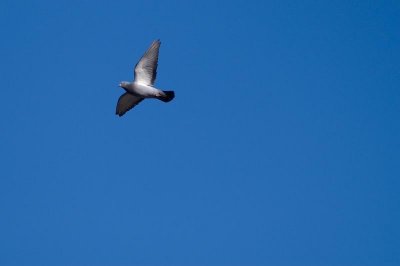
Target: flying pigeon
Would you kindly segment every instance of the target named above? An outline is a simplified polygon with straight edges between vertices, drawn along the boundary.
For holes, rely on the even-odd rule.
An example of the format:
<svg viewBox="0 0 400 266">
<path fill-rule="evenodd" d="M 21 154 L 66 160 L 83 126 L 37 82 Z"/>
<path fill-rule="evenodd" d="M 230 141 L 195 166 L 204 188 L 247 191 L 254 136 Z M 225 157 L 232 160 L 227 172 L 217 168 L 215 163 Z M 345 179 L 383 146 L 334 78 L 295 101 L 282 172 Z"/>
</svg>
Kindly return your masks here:
<svg viewBox="0 0 400 266">
<path fill-rule="evenodd" d="M 117 104 L 116 113 L 119 117 L 123 115 L 142 101 L 147 98 L 155 98 L 165 102 L 171 101 L 175 95 L 174 91 L 163 91 L 158 89 L 153 86 L 156 78 L 158 62 L 159 48 L 161 43 L 160 40 L 155 40 L 136 65 L 134 71 L 134 78 L 133 82 L 125 82 L 127 81 L 120 82 L 119 87 L 122 87 L 126 92 L 120 96 Z"/>
</svg>

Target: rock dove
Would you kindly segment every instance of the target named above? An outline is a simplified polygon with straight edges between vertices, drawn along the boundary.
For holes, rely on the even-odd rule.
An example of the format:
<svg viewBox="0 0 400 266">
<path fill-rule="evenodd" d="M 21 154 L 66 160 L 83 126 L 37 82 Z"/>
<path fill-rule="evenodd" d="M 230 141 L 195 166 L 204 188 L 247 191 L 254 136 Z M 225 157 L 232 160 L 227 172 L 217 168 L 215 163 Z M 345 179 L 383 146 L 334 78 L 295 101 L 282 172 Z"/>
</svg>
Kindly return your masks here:
<svg viewBox="0 0 400 266">
<path fill-rule="evenodd" d="M 125 82 L 127 81 L 120 82 L 119 86 L 123 88 L 126 92 L 119 97 L 116 109 L 116 115 L 121 116 L 134 107 L 143 100 L 147 98 L 155 98 L 165 102 L 171 101 L 175 96 L 174 91 L 163 91 L 156 88 L 153 85 L 156 78 L 158 62 L 159 48 L 161 43 L 160 40 L 155 40 L 136 65 L 134 71 L 134 78 L 133 82 Z"/>
</svg>

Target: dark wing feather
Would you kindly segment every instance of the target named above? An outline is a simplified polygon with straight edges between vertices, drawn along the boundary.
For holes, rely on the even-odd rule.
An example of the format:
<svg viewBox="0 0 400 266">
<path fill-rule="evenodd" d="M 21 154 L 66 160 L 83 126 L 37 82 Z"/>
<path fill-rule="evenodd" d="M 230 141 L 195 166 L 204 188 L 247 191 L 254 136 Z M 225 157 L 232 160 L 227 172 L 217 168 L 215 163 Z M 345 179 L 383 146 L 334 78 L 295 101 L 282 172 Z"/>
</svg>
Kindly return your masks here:
<svg viewBox="0 0 400 266">
<path fill-rule="evenodd" d="M 117 104 L 116 110 L 116 114 L 120 116 L 124 115 L 124 114 L 135 106 L 143 100 L 145 98 L 142 98 L 126 92 L 122 95 L 120 97 Z"/>
</svg>

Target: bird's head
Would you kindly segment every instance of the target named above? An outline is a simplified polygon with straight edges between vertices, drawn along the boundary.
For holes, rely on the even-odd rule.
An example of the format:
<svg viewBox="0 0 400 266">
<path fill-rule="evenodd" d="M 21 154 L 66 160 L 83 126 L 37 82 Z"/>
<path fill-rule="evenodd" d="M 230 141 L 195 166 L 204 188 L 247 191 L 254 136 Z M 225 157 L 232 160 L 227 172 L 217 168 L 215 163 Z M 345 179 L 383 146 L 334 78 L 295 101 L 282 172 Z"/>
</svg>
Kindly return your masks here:
<svg viewBox="0 0 400 266">
<path fill-rule="evenodd" d="M 119 87 L 123 88 L 127 88 L 126 87 L 128 84 L 128 82 L 124 81 L 123 81 L 119 83 Z"/>
</svg>

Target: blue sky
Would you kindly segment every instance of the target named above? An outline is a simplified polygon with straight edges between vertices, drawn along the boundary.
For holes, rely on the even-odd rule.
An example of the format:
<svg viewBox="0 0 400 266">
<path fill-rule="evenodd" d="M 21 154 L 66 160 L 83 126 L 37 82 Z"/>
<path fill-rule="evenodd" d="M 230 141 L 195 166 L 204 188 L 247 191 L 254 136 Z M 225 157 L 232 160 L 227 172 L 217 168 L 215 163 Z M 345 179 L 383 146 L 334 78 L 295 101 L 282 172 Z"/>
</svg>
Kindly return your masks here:
<svg viewBox="0 0 400 266">
<path fill-rule="evenodd" d="M 400 5 L 398 1 L 44 1 L 19 1 L 3 0 L 0 4 L 0 81 L 2 85 L 0 142 L 0 265 L 325 265 L 400 265 L 400 260 L 400 170 L 399 165 L 400 151 L 400 62 Z M 176 98 L 168 104 L 148 99 L 119 119 L 114 113 L 117 99 L 124 92 L 116 85 L 123 80 L 131 80 L 134 65 L 155 38 L 162 41 L 156 86 L 168 90 L 175 90 Z"/>
</svg>

